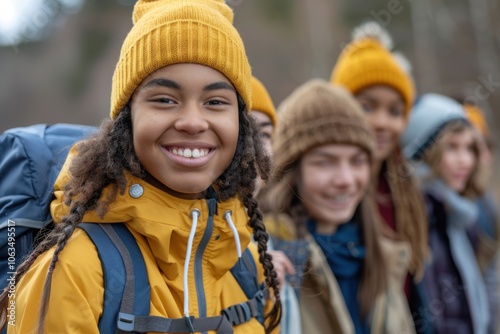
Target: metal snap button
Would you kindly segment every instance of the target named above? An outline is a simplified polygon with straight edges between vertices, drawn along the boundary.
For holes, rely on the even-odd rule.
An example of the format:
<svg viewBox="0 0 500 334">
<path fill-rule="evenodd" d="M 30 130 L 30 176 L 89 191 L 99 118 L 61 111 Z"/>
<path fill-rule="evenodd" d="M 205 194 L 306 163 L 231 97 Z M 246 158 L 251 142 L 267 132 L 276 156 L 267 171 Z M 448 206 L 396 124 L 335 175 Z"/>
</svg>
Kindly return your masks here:
<svg viewBox="0 0 500 334">
<path fill-rule="evenodd" d="M 133 198 L 139 198 L 143 195 L 144 191 L 143 187 L 139 184 L 134 184 L 130 187 L 129 192 L 130 196 Z"/>
</svg>

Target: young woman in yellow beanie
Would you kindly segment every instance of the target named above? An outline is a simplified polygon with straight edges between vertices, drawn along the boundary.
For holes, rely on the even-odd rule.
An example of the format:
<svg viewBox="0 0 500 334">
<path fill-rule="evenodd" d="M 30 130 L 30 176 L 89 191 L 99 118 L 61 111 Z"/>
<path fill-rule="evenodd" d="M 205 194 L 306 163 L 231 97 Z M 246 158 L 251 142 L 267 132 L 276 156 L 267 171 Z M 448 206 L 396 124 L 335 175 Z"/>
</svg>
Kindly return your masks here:
<svg viewBox="0 0 500 334">
<path fill-rule="evenodd" d="M 260 80 L 253 76 L 251 82 L 252 88 L 252 109 L 249 115 L 253 116 L 256 121 L 259 132 L 267 150 L 272 155 L 271 143 L 272 137 L 277 121 L 277 117 L 274 104 L 267 90 Z"/>
<path fill-rule="evenodd" d="M 411 77 L 402 58 L 391 53 L 392 42 L 390 37 L 376 22 L 369 22 L 355 29 L 353 33 L 353 40 L 342 52 L 332 72 L 331 83 L 345 87 L 352 93 L 363 108 L 367 119 L 375 134 L 374 169 L 375 196 L 378 212 L 382 218 L 384 234 L 395 240 L 410 244 L 411 254 L 400 254 L 403 262 L 409 261 L 409 273 L 404 283 L 405 292 L 412 308 L 417 308 L 420 303 L 416 283 L 422 278 L 427 251 L 427 220 L 423 199 L 405 160 L 401 153 L 399 142 L 406 125 L 410 109 L 414 99 L 414 89 Z"/>
<path fill-rule="evenodd" d="M 286 253 L 295 267 L 295 275 L 289 275 L 286 280 L 296 289 L 299 302 L 302 333 L 414 333 L 413 323 L 401 286 L 406 269 L 400 267 L 398 254 L 406 249 L 392 243 L 381 235 L 369 193 L 372 167 L 374 160 L 374 137 L 359 105 L 347 91 L 321 80 L 312 80 L 295 90 L 279 107 L 279 119 L 273 143 L 275 167 L 271 182 L 265 190 L 262 203 L 266 224 L 271 234 L 274 247 Z"/>
<path fill-rule="evenodd" d="M 141 332 L 270 333 L 278 325 L 280 317 L 279 291 L 270 255 L 266 251 L 268 238 L 257 203 L 253 196 L 257 174 L 267 176 L 269 163 L 257 132 L 248 116 L 251 103 L 251 71 L 240 36 L 232 25 L 232 11 L 220 0 L 140 0 L 135 5 L 133 19 L 134 25 L 125 40 L 113 77 L 110 120 L 105 121 L 97 135 L 74 146 L 55 184 L 55 198 L 50 207 L 56 227 L 16 271 L 16 298 L 10 300 L 6 290 L 0 298 L 4 327 L 7 305 L 14 302 L 16 306 L 16 322 L 7 328 L 8 333 L 114 333 L 117 325 L 99 328 L 110 286 L 104 287 L 103 269 L 97 251 L 88 235 L 78 227 L 81 222 L 98 222 L 103 229 L 115 222 L 122 222 L 135 240 L 144 260 L 150 287 L 149 312 L 137 321 L 125 319 L 126 331 Z M 275 302 L 260 298 L 252 305 L 230 270 L 248 246 L 255 260 L 257 280 L 266 283 Z M 259 307 L 265 307 L 265 320 L 256 318 Z M 252 233 L 257 245 L 250 244 Z M 118 277 L 118 284 L 123 283 L 125 277 Z"/>
</svg>

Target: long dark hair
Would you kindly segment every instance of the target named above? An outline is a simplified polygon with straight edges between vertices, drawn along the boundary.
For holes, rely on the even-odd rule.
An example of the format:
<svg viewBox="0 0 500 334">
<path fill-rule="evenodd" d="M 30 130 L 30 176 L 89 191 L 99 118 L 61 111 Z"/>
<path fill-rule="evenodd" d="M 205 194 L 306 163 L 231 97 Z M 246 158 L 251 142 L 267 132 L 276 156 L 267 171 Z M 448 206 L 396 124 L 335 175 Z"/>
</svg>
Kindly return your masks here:
<svg viewBox="0 0 500 334">
<path fill-rule="evenodd" d="M 48 271 L 43 291 L 38 328 L 39 333 L 44 333 L 44 323 L 49 302 L 53 272 L 58 261 L 59 255 L 82 220 L 86 212 L 94 210 L 101 216 L 105 216 L 109 204 L 113 202 L 118 194 L 124 194 L 126 187 L 126 172 L 142 179 L 146 174 L 135 153 L 133 145 L 131 111 L 128 104 L 119 114 L 116 119 L 103 122 L 99 132 L 89 139 L 77 144 L 78 155 L 72 160 L 69 170 L 71 177 L 69 181 L 64 187 L 65 204 L 69 207 L 69 214 L 64 217 L 18 268 L 15 278 L 16 285 L 38 257 L 49 249 L 54 248 L 54 253 Z M 235 154 L 229 166 L 215 182 L 215 188 L 220 201 L 236 196 L 241 199 L 247 210 L 249 218 L 248 224 L 253 230 L 254 238 L 257 242 L 260 261 L 264 268 L 266 283 L 275 296 L 275 301 L 272 309 L 266 316 L 266 334 L 278 326 L 281 316 L 281 307 L 277 277 L 270 256 L 267 252 L 268 235 L 262 221 L 262 214 L 253 195 L 257 174 L 266 179 L 269 173 L 270 163 L 258 135 L 255 124 L 247 114 L 246 106 L 242 98 L 238 95 L 239 129 L 238 143 Z M 0 322 L 4 327 L 6 323 L 6 310 L 8 303 L 8 291 L 4 290 L 0 297 L 0 308 L 2 312 Z M 106 188 L 106 197 L 102 196 Z"/>
</svg>

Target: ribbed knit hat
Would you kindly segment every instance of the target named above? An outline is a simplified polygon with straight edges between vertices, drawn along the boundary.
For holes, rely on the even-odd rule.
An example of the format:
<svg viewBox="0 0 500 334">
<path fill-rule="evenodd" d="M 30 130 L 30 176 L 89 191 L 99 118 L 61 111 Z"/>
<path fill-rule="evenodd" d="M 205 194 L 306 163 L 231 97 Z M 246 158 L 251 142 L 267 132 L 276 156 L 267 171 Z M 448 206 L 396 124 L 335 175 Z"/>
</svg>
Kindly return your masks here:
<svg viewBox="0 0 500 334">
<path fill-rule="evenodd" d="M 464 109 L 458 102 L 448 97 L 437 94 L 425 94 L 416 101 L 410 115 L 406 129 L 402 136 L 402 140 L 403 154 L 409 159 L 417 160 L 421 159 L 426 150 L 432 145 L 446 125 L 453 121 L 462 120 L 460 121 L 468 122 Z"/>
<path fill-rule="evenodd" d="M 276 126 L 277 122 L 277 117 L 275 107 L 271 98 L 263 83 L 253 76 L 251 82 L 252 90 L 252 110 L 259 111 L 264 113 L 270 117 L 273 126 Z"/>
<path fill-rule="evenodd" d="M 224 74 L 230 81 L 246 103 L 249 111 L 251 106 L 251 70 L 240 35 L 232 25 L 233 11 L 221 0 L 139 0 L 134 7 L 133 20 L 134 25 L 123 43 L 120 56 L 113 77 L 111 99 L 111 110 L 110 115 L 113 120 L 128 102 L 138 85 L 150 74 L 168 65 L 183 63 L 194 63 L 208 66 Z"/>
<path fill-rule="evenodd" d="M 479 132 L 483 137 L 489 137 L 489 128 L 487 123 L 483 112 L 478 106 L 466 103 L 463 106 L 467 117 L 469 121 Z"/>
<path fill-rule="evenodd" d="M 335 87 L 323 80 L 314 79 L 297 88 L 292 94 L 281 103 L 278 109 L 279 119 L 273 142 L 275 169 L 275 175 L 277 179 L 281 178 L 284 172 L 306 152 L 318 146 L 331 143 L 356 145 L 367 151 L 371 158 L 373 154 L 374 144 L 374 136 L 360 106 L 349 92 L 340 87 Z"/>
<path fill-rule="evenodd" d="M 407 115 L 413 103 L 414 97 L 414 88 L 412 79 L 408 71 L 410 69 L 404 69 L 402 57 L 391 53 L 392 41 L 390 36 L 376 22 L 369 22 L 353 30 L 353 41 L 344 48 L 332 72 L 330 81 L 334 84 L 342 85 L 348 89 L 351 93 L 355 94 L 368 87 L 376 85 L 386 85 L 391 87 L 400 93 L 404 100 L 406 107 L 406 111 L 405 115 Z"/>
</svg>

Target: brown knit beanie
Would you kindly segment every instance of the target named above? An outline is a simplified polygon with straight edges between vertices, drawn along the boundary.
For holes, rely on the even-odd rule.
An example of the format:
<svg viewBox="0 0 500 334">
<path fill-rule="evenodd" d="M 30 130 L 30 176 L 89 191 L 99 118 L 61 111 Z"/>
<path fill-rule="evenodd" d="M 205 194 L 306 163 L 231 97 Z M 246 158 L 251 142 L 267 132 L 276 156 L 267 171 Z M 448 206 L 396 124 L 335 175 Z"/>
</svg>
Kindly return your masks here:
<svg viewBox="0 0 500 334">
<path fill-rule="evenodd" d="M 318 146 L 331 143 L 356 145 L 367 151 L 371 159 L 373 153 L 374 145 L 374 138 L 371 128 L 367 122 L 359 105 L 350 93 L 340 87 L 335 87 L 323 80 L 314 79 L 297 88 L 291 95 L 282 102 L 278 109 L 278 124 L 273 142 L 275 165 L 275 178 L 280 179 L 285 171 L 305 153 Z"/>
</svg>

